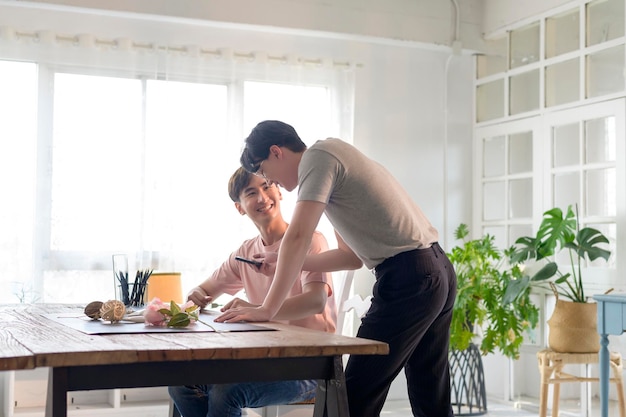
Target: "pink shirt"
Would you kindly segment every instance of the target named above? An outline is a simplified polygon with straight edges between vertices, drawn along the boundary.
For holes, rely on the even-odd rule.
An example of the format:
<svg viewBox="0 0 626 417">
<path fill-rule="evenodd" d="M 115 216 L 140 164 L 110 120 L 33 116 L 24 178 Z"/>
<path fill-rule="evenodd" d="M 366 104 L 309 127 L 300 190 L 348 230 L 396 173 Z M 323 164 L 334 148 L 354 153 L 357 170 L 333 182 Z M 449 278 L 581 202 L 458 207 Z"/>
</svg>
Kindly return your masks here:
<svg viewBox="0 0 626 417">
<path fill-rule="evenodd" d="M 251 259 L 254 254 L 265 252 L 279 252 L 280 240 L 269 246 L 264 246 L 261 237 L 257 237 L 247 240 L 215 271 L 211 277 L 218 285 L 220 290 L 232 296 L 242 289 L 245 290 L 248 301 L 258 305 L 262 304 L 274 278 L 256 272 L 252 266 L 234 259 L 236 255 Z M 328 299 L 323 313 L 316 314 L 303 319 L 284 321 L 289 324 L 329 332 L 334 332 L 336 328 L 336 305 L 333 293 L 332 279 L 330 273 L 313 272 L 303 271 L 289 293 L 288 298 L 303 293 L 302 288 L 306 283 L 315 282 L 323 282 L 327 284 Z M 313 236 L 310 248 L 308 253 L 319 253 L 328 249 L 327 241 L 321 233 L 315 232 Z"/>
</svg>

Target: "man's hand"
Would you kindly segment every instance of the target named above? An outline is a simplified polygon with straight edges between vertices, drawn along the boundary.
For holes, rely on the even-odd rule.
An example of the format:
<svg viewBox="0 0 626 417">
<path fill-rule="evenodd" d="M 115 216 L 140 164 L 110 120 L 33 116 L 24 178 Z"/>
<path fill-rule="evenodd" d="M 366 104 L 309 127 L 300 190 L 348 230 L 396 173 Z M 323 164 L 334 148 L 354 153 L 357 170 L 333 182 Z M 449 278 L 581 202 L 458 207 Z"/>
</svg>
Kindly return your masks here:
<svg viewBox="0 0 626 417">
<path fill-rule="evenodd" d="M 243 307 L 258 307 L 258 305 L 256 305 L 249 303 L 249 302 L 239 298 L 235 298 L 229 302 L 222 307 L 221 310 L 223 312 L 230 310 L 228 309 Z"/>
<path fill-rule="evenodd" d="M 261 305 L 257 307 L 245 307 L 233 308 L 226 311 L 214 320 L 217 322 L 238 322 L 242 321 L 253 322 L 263 322 L 270 321 L 273 317 L 269 311 Z"/>
<path fill-rule="evenodd" d="M 211 303 L 212 297 L 205 292 L 201 287 L 197 286 L 192 289 L 188 294 L 187 299 L 191 301 L 195 304 L 202 308 L 204 308 Z"/>
<path fill-rule="evenodd" d="M 264 263 L 256 270 L 266 276 L 272 277 L 274 276 L 278 254 L 277 252 L 261 252 L 263 253 L 254 254 L 253 258 Z"/>
</svg>

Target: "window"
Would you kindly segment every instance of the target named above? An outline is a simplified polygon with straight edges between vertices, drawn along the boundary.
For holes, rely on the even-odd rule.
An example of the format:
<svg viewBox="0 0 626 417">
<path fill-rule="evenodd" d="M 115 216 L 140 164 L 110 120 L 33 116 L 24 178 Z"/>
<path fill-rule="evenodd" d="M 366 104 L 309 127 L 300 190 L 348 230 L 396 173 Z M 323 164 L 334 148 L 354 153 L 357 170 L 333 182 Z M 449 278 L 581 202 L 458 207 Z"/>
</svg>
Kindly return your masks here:
<svg viewBox="0 0 626 417">
<path fill-rule="evenodd" d="M 331 113 L 327 112 L 316 118 L 311 118 L 308 110 L 304 112 L 301 104 L 306 103 L 309 109 L 322 109 L 329 108 L 331 97 L 327 88 L 322 86 L 295 86 L 286 84 L 280 85 L 272 83 L 250 81 L 244 84 L 244 94 L 246 98 L 244 113 L 244 123 L 245 131 L 248 132 L 261 120 L 275 119 L 277 114 L 283 115 L 283 120 L 289 120 L 307 146 L 311 146 L 318 140 L 324 139 L 330 136 L 328 132 L 332 131 L 333 120 Z M 290 192 L 282 192 L 283 198 L 281 206 L 286 219 L 290 218 L 296 204 L 297 190 Z M 334 234 L 334 229 L 327 218 L 323 215 L 317 228 L 322 232 L 326 238 L 330 247 L 336 246 L 336 238 Z M 272 97 L 272 101 L 268 101 L 268 97 Z M 251 224 L 248 220 L 247 224 Z"/>
<path fill-rule="evenodd" d="M 496 119 L 533 116 L 547 110 L 556 110 L 586 102 L 593 102 L 609 96 L 623 95 L 626 87 L 623 71 L 625 56 L 624 50 L 625 38 L 624 22 L 625 4 L 623 0 L 581 0 L 576 7 L 558 8 L 558 12 L 548 12 L 529 23 L 525 22 L 508 30 L 505 35 L 498 35 L 498 39 L 490 39 L 486 44 L 487 53 L 476 58 L 476 123 L 487 123 Z M 508 68 L 502 64 L 503 57 L 508 57 Z M 508 99 L 505 106 L 503 96 Z"/>
<path fill-rule="evenodd" d="M 67 302 L 82 303 L 114 296 L 112 254 L 128 253 L 130 270 L 148 268 L 182 271 L 184 291 L 206 277 L 245 239 L 258 233 L 251 222 L 238 214 L 227 194 L 227 181 L 238 165 L 243 138 L 258 121 L 269 118 L 284 120 L 292 124 L 307 143 L 337 134 L 333 103 L 338 93 L 330 83 L 316 83 L 247 80 L 243 77 L 225 81 L 168 76 L 166 81 L 160 75 L 60 68 L 32 63 L 0 61 L 0 115 L 12 114 L 0 124 L 0 148 L 1 168 L 0 191 L 10 203 L 0 207 L 0 274 L 0 302 Z M 284 216 L 289 220 L 296 194 L 285 192 Z M 335 238 L 328 223 L 321 226 L 332 247 Z"/>
</svg>

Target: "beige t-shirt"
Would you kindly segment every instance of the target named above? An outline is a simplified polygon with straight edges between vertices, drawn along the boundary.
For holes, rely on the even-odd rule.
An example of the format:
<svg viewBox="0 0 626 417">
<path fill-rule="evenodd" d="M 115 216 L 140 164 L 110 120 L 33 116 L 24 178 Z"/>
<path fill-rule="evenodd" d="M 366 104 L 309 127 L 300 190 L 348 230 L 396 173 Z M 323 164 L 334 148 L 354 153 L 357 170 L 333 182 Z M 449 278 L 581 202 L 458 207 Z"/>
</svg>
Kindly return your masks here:
<svg viewBox="0 0 626 417">
<path fill-rule="evenodd" d="M 325 213 L 337 232 L 369 269 L 373 268 L 386 259 L 402 252 L 429 246 L 438 240 L 438 233 L 419 207 L 386 168 L 366 156 L 353 146 L 339 139 L 330 138 L 317 142 L 305 151 L 299 164 L 298 177 L 298 201 L 317 201 L 327 204 Z"/>
</svg>

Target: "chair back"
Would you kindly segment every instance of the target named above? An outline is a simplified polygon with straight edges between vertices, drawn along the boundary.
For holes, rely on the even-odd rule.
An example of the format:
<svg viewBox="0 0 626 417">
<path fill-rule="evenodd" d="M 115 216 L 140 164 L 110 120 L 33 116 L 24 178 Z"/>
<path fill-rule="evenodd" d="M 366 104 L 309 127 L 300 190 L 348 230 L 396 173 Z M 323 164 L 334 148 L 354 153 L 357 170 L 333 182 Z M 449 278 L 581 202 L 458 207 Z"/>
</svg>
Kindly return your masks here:
<svg viewBox="0 0 626 417">
<path fill-rule="evenodd" d="M 353 336 L 353 326 L 346 326 L 346 320 L 354 318 L 353 314 L 360 318 L 366 313 L 370 306 L 372 297 L 368 296 L 364 299 L 360 296 L 352 293 L 352 288 L 355 270 L 349 270 L 333 274 L 333 282 L 335 291 L 337 308 L 337 318 L 336 333 L 343 335 Z"/>
</svg>

